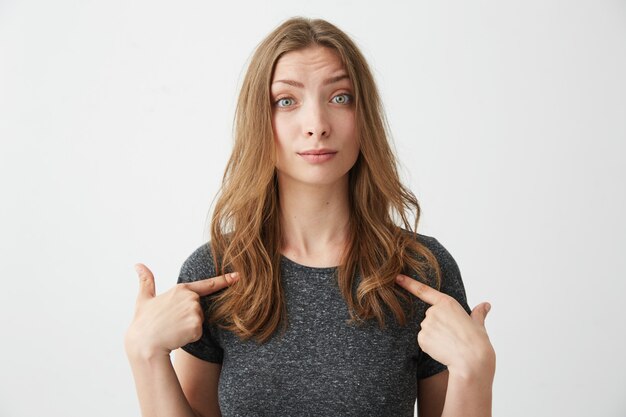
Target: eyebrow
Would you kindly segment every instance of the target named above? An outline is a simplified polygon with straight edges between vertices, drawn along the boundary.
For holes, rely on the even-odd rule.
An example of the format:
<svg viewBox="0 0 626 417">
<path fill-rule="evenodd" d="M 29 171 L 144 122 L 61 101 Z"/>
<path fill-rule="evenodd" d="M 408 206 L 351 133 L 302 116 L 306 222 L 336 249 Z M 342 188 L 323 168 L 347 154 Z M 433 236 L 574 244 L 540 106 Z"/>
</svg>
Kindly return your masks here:
<svg viewBox="0 0 626 417">
<path fill-rule="evenodd" d="M 346 74 L 340 74 L 342 75 L 335 76 L 327 79 L 323 81 L 323 85 L 328 85 L 339 82 L 340 81 L 344 79 L 349 79 L 348 75 Z M 284 79 L 280 79 L 282 80 L 277 80 L 272 83 L 272 84 L 281 83 L 287 84 L 293 86 L 293 87 L 304 88 L 304 84 L 297 81 Z"/>
</svg>

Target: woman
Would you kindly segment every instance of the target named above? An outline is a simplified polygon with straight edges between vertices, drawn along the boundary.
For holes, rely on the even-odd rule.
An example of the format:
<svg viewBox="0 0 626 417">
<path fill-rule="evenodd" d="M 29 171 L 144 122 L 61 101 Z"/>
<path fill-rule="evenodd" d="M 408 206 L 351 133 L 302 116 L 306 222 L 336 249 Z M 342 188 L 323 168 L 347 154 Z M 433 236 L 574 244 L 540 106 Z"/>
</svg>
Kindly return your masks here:
<svg viewBox="0 0 626 417">
<path fill-rule="evenodd" d="M 420 210 L 417 199 L 399 182 L 395 159 L 388 144 L 382 107 L 371 72 L 356 45 L 340 30 L 326 21 L 293 18 L 280 25 L 258 45 L 244 80 L 237 107 L 234 149 L 225 172 L 221 194 L 213 212 L 211 241 L 198 248 L 184 263 L 176 286 L 156 298 L 153 275 L 145 265 L 137 264 L 141 285 L 134 319 L 126 335 L 125 344 L 136 382 L 143 416 L 256 416 L 341 415 L 412 416 L 417 396 L 419 416 L 491 416 L 491 391 L 496 358 L 483 323 L 489 307 L 485 302 L 470 311 L 457 264 L 444 247 L 434 238 L 416 233 Z M 415 209 L 415 224 L 411 230 L 405 211 Z M 177 348 L 174 366 L 168 354 Z M 402 228 L 394 223 L 393 214 L 402 220 Z"/>
</svg>

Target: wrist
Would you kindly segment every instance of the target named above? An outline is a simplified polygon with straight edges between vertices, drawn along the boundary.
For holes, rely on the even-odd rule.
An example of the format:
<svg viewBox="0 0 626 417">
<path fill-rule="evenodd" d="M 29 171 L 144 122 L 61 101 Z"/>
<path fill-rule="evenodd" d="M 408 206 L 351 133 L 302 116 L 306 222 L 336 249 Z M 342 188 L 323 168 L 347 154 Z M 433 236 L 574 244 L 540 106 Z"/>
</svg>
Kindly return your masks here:
<svg viewBox="0 0 626 417">
<path fill-rule="evenodd" d="M 124 343 L 125 350 L 128 357 L 131 361 L 137 360 L 144 361 L 150 361 L 157 360 L 160 358 L 165 357 L 169 358 L 171 351 L 165 349 L 149 346 L 144 343 L 140 343 L 141 338 L 137 338 L 132 332 L 128 332 L 125 336 Z"/>
<path fill-rule="evenodd" d="M 467 355 L 456 363 L 448 365 L 449 373 L 451 377 L 467 381 L 481 381 L 485 383 L 490 383 L 494 380 L 496 363 L 495 352 L 490 344 L 482 349 L 477 349 Z"/>
</svg>

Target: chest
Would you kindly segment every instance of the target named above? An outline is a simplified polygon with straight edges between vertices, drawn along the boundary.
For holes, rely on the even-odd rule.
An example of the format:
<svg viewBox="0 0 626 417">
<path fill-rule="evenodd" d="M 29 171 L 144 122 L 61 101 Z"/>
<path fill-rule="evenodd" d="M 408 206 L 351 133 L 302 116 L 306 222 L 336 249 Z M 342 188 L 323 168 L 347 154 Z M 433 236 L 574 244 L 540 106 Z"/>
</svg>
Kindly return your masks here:
<svg viewBox="0 0 626 417">
<path fill-rule="evenodd" d="M 240 415 L 255 416 L 343 415 L 347 416 L 380 415 L 413 416 L 416 388 L 416 359 L 420 351 L 416 341 L 417 324 L 399 327 L 391 317 L 383 331 L 374 320 L 361 326 L 346 323 L 350 317 L 347 306 L 332 278 L 322 275 L 304 280 L 286 278 L 285 288 L 288 316 L 288 328 L 285 334 L 260 345 L 253 341 L 242 342 L 232 333 L 221 331 L 218 335 L 224 354 L 218 393 L 223 417 Z"/>
</svg>

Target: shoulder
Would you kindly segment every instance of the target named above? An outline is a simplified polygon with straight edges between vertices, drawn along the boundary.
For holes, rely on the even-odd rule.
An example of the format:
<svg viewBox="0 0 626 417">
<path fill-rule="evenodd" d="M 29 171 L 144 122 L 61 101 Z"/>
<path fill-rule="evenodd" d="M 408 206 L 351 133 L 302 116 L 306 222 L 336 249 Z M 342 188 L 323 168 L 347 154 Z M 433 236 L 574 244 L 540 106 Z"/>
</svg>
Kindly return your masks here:
<svg viewBox="0 0 626 417">
<path fill-rule="evenodd" d="M 450 253 L 442 243 L 435 237 L 422 234 L 402 229 L 405 233 L 410 235 L 433 253 L 442 268 L 444 266 L 456 266 L 456 262 Z"/>
<path fill-rule="evenodd" d="M 430 250 L 437 259 L 439 263 L 441 268 L 459 268 L 454 258 L 448 250 L 439 240 L 434 237 L 420 234 L 417 234 L 418 240 Z"/>
<path fill-rule="evenodd" d="M 215 276 L 216 269 L 214 263 L 210 242 L 206 242 L 195 249 L 183 262 L 179 274 L 178 283 L 190 282 Z"/>
<path fill-rule="evenodd" d="M 437 260 L 441 271 L 441 279 L 442 279 L 440 291 L 452 296 L 463 306 L 466 311 L 471 312 L 467 303 L 465 287 L 458 264 L 452 255 L 444 245 L 439 240 L 434 237 L 408 231 L 404 231 L 409 233 L 428 249 L 430 250 Z"/>
</svg>

